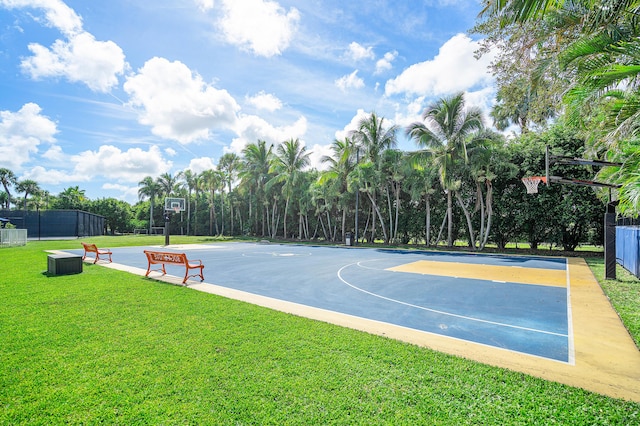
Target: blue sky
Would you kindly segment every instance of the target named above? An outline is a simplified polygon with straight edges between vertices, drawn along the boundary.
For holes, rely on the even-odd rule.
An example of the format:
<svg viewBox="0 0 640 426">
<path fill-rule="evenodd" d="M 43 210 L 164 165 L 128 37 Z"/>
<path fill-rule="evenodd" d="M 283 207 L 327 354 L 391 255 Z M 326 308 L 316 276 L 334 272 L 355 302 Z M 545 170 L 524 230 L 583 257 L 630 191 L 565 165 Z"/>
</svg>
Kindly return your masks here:
<svg viewBox="0 0 640 426">
<path fill-rule="evenodd" d="M 113 197 L 136 203 L 138 182 L 147 176 L 213 168 L 225 152 L 240 153 L 245 145 L 261 139 L 274 144 L 296 137 L 305 144 L 317 168 L 334 138 L 342 138 L 362 116 L 374 111 L 389 123 L 404 126 L 419 119 L 424 107 L 441 97 L 464 90 L 468 105 L 476 105 L 488 112 L 495 98 L 494 80 L 486 69 L 491 57 L 474 58 L 479 37 L 467 35 L 481 7 L 476 0 L 353 1 L 321 0 L 156 0 L 152 1 L 0 0 L 0 167 L 12 169 L 19 179 L 33 179 L 53 194 L 77 185 L 91 198 Z M 415 150 L 414 144 L 400 136 L 400 149 Z"/>
</svg>

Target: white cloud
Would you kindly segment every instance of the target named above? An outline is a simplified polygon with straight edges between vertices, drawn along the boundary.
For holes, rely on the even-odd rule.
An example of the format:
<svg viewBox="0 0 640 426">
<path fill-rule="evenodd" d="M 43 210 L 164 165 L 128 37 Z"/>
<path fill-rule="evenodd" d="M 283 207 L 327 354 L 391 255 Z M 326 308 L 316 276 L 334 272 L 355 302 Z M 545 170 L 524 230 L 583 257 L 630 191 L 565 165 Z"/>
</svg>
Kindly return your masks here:
<svg viewBox="0 0 640 426">
<path fill-rule="evenodd" d="M 328 169 L 329 165 L 322 162 L 322 158 L 326 156 L 331 156 L 334 154 L 331 147 L 331 144 L 326 145 L 314 144 L 310 151 L 309 159 L 310 161 L 310 168 L 318 170 L 324 170 Z"/>
<path fill-rule="evenodd" d="M 81 31 L 82 27 L 82 19 L 69 7 L 62 0 L 0 0 L 0 5 L 8 9 L 17 8 L 30 8 L 43 9 L 45 13 L 44 25 L 56 28 L 66 35 L 73 35 Z M 39 21 L 41 19 L 35 18 Z"/>
<path fill-rule="evenodd" d="M 63 152 L 61 147 L 57 145 L 52 145 L 46 152 L 42 154 L 42 157 L 52 161 L 54 162 L 58 162 L 59 163 L 64 161 L 68 158 L 67 157 Z"/>
<path fill-rule="evenodd" d="M 26 103 L 18 112 L 4 111 L 0 111 L 0 167 L 5 167 L 11 169 L 20 169 L 22 165 L 30 160 L 31 154 L 38 152 L 38 147 L 42 142 L 49 143 L 55 142 L 54 135 L 58 132 L 56 124 L 46 116 L 42 115 L 40 106 L 34 103 Z"/>
<path fill-rule="evenodd" d="M 160 150 L 157 146 L 151 146 L 148 151 L 138 148 L 133 148 L 123 151 L 112 145 L 103 145 L 96 151 L 85 151 L 71 157 L 71 160 L 75 165 L 73 174 L 76 176 L 76 180 L 90 180 L 95 177 L 107 178 L 112 182 L 138 182 L 147 176 L 158 176 L 171 170 L 172 162 L 164 159 Z"/>
<path fill-rule="evenodd" d="M 355 71 L 348 75 L 346 75 L 336 80 L 335 79 L 335 84 L 338 88 L 344 92 L 351 88 L 359 89 L 365 86 L 363 79 L 362 79 L 357 76 L 358 70 Z"/>
<path fill-rule="evenodd" d="M 203 11 L 205 12 L 211 9 L 213 9 L 214 5 L 214 0 L 195 0 L 196 5 Z"/>
<path fill-rule="evenodd" d="M 398 51 L 391 51 L 393 52 L 388 52 L 380 59 L 376 63 L 376 67 L 375 74 L 380 74 L 393 68 L 392 62 L 396 59 L 398 55 Z"/>
<path fill-rule="evenodd" d="M 280 99 L 273 95 L 261 91 L 256 95 L 252 97 L 248 97 L 247 100 L 248 103 L 260 109 L 265 110 L 272 112 L 278 110 L 282 107 L 282 103 Z"/>
<path fill-rule="evenodd" d="M 491 86 L 475 91 L 465 92 L 465 107 L 479 107 L 483 112 L 483 116 L 485 125 L 490 126 L 494 123 L 493 122 L 489 115 L 490 112 L 495 104 L 496 89 L 495 86 Z"/>
<path fill-rule="evenodd" d="M 116 191 L 120 193 L 116 198 L 126 201 L 132 204 L 136 203 L 139 199 L 138 192 L 139 188 L 137 185 L 131 186 L 124 185 L 120 184 L 106 183 L 101 186 L 101 189 L 109 191 Z"/>
<path fill-rule="evenodd" d="M 96 41 L 94 36 L 82 30 L 82 18 L 63 2 L 59 0 L 0 0 L 0 5 L 9 8 L 31 8 L 44 10 L 44 18 L 34 17 L 34 19 L 46 26 L 58 29 L 68 39 L 64 40 L 56 40 L 50 48 L 34 43 L 29 44 L 28 48 L 33 55 L 22 60 L 21 67 L 24 72 L 35 79 L 50 77 L 62 77 L 71 82 L 80 82 L 86 84 L 91 90 L 103 92 L 107 92 L 118 83 L 118 76 L 122 75 L 128 67 L 122 49 L 112 41 Z"/>
<path fill-rule="evenodd" d="M 55 169 L 47 169 L 41 166 L 36 166 L 24 172 L 21 179 L 28 179 L 36 181 L 41 185 L 43 184 L 48 185 L 56 185 L 61 183 L 74 182 L 79 181 L 78 177 L 63 170 Z M 83 181 L 87 179 L 79 179 Z"/>
<path fill-rule="evenodd" d="M 92 34 L 83 32 L 73 36 L 68 42 L 56 40 L 50 49 L 36 43 L 32 43 L 27 47 L 34 55 L 23 60 L 21 66 L 24 72 L 35 79 L 47 77 L 63 77 L 72 82 L 80 82 L 85 84 L 94 91 L 107 92 L 118 83 L 118 76 L 123 74 L 127 67 L 122 49 L 112 41 L 96 41 Z"/>
<path fill-rule="evenodd" d="M 300 138 L 307 132 L 307 121 L 305 117 L 300 117 L 296 122 L 289 126 L 275 127 L 258 116 L 250 115 L 240 117 L 236 132 L 239 136 L 232 140 L 230 147 L 225 148 L 225 152 L 232 152 L 240 154 L 246 145 L 250 143 L 255 143 L 259 140 L 263 140 L 270 144 L 277 145 L 286 140 Z"/>
<path fill-rule="evenodd" d="M 284 10 L 277 2 L 266 0 L 223 0 L 224 15 L 220 20 L 219 25 L 226 41 L 243 49 L 250 51 L 259 56 L 269 57 L 281 54 L 289 45 L 297 29 L 297 25 L 300 19 L 300 13 L 296 8 L 292 8 L 288 11 Z"/>
<path fill-rule="evenodd" d="M 386 95 L 405 94 L 410 94 L 432 96 L 440 96 L 468 90 L 478 86 L 489 86 L 493 84 L 493 78 L 488 71 L 488 66 L 493 58 L 491 54 L 483 55 L 481 59 L 475 59 L 474 52 L 480 47 L 479 42 L 472 40 L 464 34 L 458 34 L 442 45 L 438 53 L 433 60 L 423 62 L 412 65 L 394 79 L 387 81 L 385 89 Z"/>
<path fill-rule="evenodd" d="M 211 128 L 232 128 L 237 121 L 236 113 L 239 109 L 238 104 L 226 90 L 219 90 L 204 82 L 200 75 L 192 73 L 188 67 L 179 61 L 170 62 L 166 59 L 156 57 L 147 61 L 138 74 L 128 77 L 123 89 L 130 95 L 130 104 L 135 107 L 141 107 L 139 122 L 152 127 L 152 132 L 161 137 L 187 143 L 200 139 L 208 139 Z"/>
<path fill-rule="evenodd" d="M 393 123 L 399 126 L 403 129 L 412 123 L 418 121 L 422 121 L 422 114 L 426 106 L 424 96 L 420 96 L 407 103 L 401 103 L 395 104 L 395 113 L 393 119 Z"/>
<path fill-rule="evenodd" d="M 336 131 L 335 136 L 336 140 L 343 140 L 347 137 L 349 137 L 350 133 L 358 129 L 358 125 L 362 119 L 367 117 L 371 114 L 366 112 L 362 109 L 358 109 L 356 113 L 349 123 L 342 130 Z"/>
<path fill-rule="evenodd" d="M 349 46 L 349 49 L 346 55 L 355 61 L 358 61 L 366 59 L 374 59 L 375 55 L 373 51 L 373 47 L 369 46 L 370 47 L 365 47 L 360 44 L 356 42 L 352 42 Z"/>
<path fill-rule="evenodd" d="M 191 160 L 187 169 L 193 172 L 198 174 L 204 171 L 209 170 L 215 170 L 216 166 L 212 158 L 208 157 L 202 157 L 198 158 L 195 158 Z"/>
</svg>

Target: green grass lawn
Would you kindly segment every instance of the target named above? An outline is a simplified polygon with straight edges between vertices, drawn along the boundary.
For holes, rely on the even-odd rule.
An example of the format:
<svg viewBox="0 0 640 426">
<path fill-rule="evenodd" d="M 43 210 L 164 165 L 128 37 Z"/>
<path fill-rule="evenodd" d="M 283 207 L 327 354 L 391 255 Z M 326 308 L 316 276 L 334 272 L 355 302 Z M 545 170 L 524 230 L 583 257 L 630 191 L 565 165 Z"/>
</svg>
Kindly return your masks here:
<svg viewBox="0 0 640 426">
<path fill-rule="evenodd" d="M 24 247 L 0 249 L 0 425 L 39 424 L 217 424 L 229 425 L 404 424 L 581 424 L 640 424 L 640 404 L 618 400 L 499 368 L 492 367 L 401 342 L 311 320 L 85 263 L 83 274 L 52 277 L 46 276 L 47 249 L 81 248 L 78 240 L 30 242 Z M 625 277 L 619 282 L 607 282 L 605 287 L 638 342 L 639 285 L 636 279 Z M 88 238 L 100 246 L 163 244 L 162 237 L 135 236 Z M 212 241 L 206 238 L 172 237 L 172 244 Z M 597 273 L 603 262 L 591 258 L 590 263 Z"/>
</svg>

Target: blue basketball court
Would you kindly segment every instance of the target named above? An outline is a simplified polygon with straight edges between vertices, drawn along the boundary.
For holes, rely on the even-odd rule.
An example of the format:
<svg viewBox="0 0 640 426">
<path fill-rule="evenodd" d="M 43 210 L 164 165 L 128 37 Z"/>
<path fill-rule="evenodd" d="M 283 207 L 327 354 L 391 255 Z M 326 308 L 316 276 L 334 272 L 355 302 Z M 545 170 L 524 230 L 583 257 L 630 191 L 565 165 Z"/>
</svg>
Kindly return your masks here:
<svg viewBox="0 0 640 426">
<path fill-rule="evenodd" d="M 112 249 L 114 261 L 146 270 L 147 262 L 142 250 L 185 252 L 190 259 L 200 259 L 204 264 L 205 282 L 263 296 L 473 342 L 569 363 L 572 358 L 569 325 L 567 263 L 565 258 L 526 257 L 318 246 L 247 243 L 224 243 L 226 244 L 116 248 Z M 184 276 L 184 267 L 167 265 L 167 274 Z M 152 272 L 150 278 L 159 275 Z"/>
<path fill-rule="evenodd" d="M 98 262 L 102 266 L 142 275 L 147 272 L 147 260 L 143 250 L 185 253 L 190 260 L 201 260 L 204 265 L 204 282 L 187 280 L 186 288 L 236 299 L 289 313 L 393 338 L 459 356 L 610 395 L 640 402 L 640 353 L 582 258 L 514 256 L 424 251 L 255 243 L 219 243 L 112 248 L 113 263 Z M 152 271 L 148 278 L 180 285 L 185 273 L 184 266 L 166 265 L 167 276 Z M 66 251 L 82 255 L 81 249 Z"/>
</svg>

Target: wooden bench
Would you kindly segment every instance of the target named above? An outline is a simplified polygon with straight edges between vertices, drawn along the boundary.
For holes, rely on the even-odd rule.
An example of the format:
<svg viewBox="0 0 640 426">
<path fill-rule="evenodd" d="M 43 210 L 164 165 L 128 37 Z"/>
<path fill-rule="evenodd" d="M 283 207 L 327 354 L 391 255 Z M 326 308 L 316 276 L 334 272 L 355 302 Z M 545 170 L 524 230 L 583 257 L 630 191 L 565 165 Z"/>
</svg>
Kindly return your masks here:
<svg viewBox="0 0 640 426">
<path fill-rule="evenodd" d="M 95 264 L 99 259 L 100 261 L 100 256 L 108 256 L 108 262 L 113 262 L 111 257 L 112 253 L 109 249 L 100 249 L 94 244 L 87 243 L 81 242 L 84 249 L 84 254 L 82 260 L 84 261 L 87 256 L 87 254 L 92 253 L 94 254 L 95 258 L 93 263 Z"/>
<path fill-rule="evenodd" d="M 181 284 L 185 284 L 188 278 L 193 277 L 200 277 L 201 281 L 204 281 L 203 272 L 204 266 L 200 260 L 188 260 L 185 253 L 157 252 L 155 251 L 143 250 L 148 260 L 148 268 L 145 276 L 148 276 L 151 271 L 155 271 L 162 272 L 162 275 L 166 275 L 165 264 L 184 265 L 186 269 L 184 278 Z M 193 269 L 199 269 L 198 273 L 189 275 L 189 271 Z M 150 269 L 155 264 L 161 265 L 161 267 L 156 269 Z"/>
</svg>

